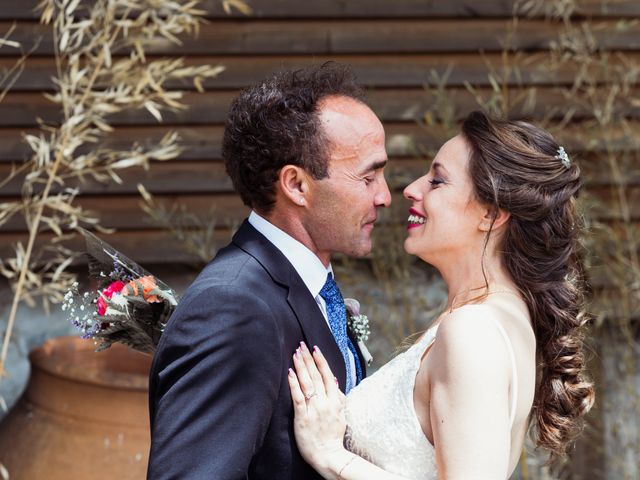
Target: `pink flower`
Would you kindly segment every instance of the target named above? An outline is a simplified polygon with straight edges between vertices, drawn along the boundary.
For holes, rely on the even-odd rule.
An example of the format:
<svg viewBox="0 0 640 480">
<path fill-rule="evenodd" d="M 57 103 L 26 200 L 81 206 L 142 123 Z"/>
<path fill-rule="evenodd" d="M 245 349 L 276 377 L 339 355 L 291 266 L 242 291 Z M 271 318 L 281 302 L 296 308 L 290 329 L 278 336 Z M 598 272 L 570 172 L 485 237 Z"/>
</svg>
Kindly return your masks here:
<svg viewBox="0 0 640 480">
<path fill-rule="evenodd" d="M 107 288 L 103 290 L 97 301 L 98 309 L 98 313 L 101 317 L 106 313 L 107 307 L 107 302 L 104 298 L 111 299 L 113 295 L 122 291 L 125 286 L 125 283 L 121 281 L 116 281 L 111 283 Z"/>
<path fill-rule="evenodd" d="M 360 314 L 360 303 L 356 300 L 352 298 L 344 298 L 345 307 L 351 316 L 359 316 Z"/>
</svg>

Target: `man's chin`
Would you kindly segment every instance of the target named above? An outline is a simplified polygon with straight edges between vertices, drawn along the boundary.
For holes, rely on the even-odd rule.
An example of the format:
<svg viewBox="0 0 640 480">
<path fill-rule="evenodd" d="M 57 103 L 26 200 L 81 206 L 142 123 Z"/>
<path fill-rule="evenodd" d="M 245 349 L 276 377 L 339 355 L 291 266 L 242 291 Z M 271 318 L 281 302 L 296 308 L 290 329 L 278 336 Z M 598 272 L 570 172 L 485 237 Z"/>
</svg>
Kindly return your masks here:
<svg viewBox="0 0 640 480">
<path fill-rule="evenodd" d="M 356 248 L 352 250 L 351 256 L 357 258 L 363 258 L 367 256 L 371 253 L 373 246 L 371 238 L 362 241 L 358 243 Z"/>
</svg>

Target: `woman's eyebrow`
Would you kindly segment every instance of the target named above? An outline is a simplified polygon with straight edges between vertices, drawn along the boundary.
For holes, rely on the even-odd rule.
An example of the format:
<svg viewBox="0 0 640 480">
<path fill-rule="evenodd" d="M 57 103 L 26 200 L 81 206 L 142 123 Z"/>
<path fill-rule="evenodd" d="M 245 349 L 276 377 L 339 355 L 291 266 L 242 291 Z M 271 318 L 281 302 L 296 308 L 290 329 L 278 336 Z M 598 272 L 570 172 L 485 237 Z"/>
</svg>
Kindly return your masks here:
<svg viewBox="0 0 640 480">
<path fill-rule="evenodd" d="M 438 162 L 434 162 L 432 165 L 432 169 L 437 170 L 439 169 L 444 171 L 444 172 L 448 173 L 447 169 L 446 169 L 442 163 Z"/>
</svg>

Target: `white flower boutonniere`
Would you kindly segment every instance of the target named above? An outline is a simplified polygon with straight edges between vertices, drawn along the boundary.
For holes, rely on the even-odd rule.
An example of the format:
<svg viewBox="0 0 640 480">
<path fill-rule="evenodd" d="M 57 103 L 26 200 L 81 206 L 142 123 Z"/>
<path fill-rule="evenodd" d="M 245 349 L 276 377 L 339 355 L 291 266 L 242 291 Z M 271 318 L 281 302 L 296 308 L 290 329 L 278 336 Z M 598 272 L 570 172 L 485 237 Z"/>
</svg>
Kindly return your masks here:
<svg viewBox="0 0 640 480">
<path fill-rule="evenodd" d="M 373 359 L 364 342 L 368 340 L 370 333 L 368 316 L 360 313 L 360 304 L 356 299 L 346 298 L 344 300 L 347 313 L 347 324 L 350 331 L 357 341 L 360 350 L 368 367 L 370 365 Z"/>
</svg>

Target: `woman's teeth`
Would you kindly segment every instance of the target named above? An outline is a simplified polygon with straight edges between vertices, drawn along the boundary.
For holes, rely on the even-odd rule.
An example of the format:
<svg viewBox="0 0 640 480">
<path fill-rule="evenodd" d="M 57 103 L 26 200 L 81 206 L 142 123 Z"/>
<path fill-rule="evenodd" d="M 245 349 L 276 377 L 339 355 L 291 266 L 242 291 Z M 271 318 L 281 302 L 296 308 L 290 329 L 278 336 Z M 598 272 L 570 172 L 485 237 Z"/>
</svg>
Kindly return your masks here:
<svg viewBox="0 0 640 480">
<path fill-rule="evenodd" d="M 412 224 L 422 224 L 426 223 L 426 218 L 420 216 L 414 215 L 410 215 L 408 218 L 408 222 Z"/>
</svg>

